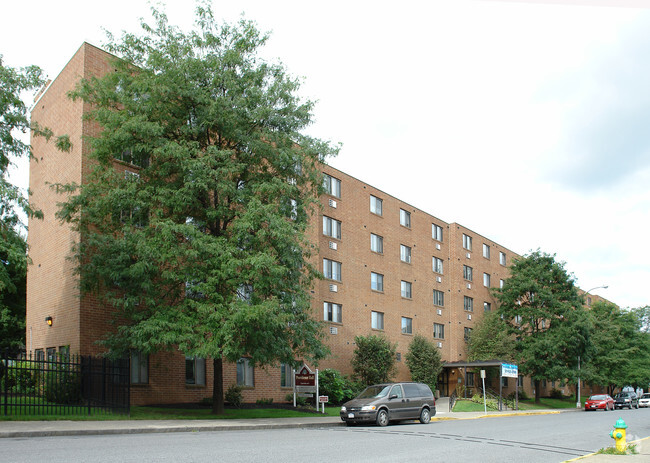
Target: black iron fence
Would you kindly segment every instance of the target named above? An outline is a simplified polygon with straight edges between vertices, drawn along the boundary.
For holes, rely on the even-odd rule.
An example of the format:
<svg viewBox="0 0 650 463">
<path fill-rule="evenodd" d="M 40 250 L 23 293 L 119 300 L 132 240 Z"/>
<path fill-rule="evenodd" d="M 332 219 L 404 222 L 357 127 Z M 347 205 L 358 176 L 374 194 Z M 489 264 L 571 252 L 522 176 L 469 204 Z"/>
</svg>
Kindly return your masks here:
<svg viewBox="0 0 650 463">
<path fill-rule="evenodd" d="M 86 356 L 70 356 L 56 355 L 47 359 L 26 355 L 11 357 L 5 354 L 0 359 L 0 412 L 6 416 L 37 415 L 71 415 L 113 413 L 130 414 L 130 367 L 128 359 L 111 359 Z"/>
</svg>

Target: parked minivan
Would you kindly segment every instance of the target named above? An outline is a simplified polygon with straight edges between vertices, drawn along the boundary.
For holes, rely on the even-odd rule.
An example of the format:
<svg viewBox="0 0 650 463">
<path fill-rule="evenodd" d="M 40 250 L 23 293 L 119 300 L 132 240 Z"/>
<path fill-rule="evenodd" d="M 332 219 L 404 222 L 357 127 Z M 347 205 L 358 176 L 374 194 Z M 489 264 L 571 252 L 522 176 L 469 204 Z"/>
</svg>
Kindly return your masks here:
<svg viewBox="0 0 650 463">
<path fill-rule="evenodd" d="M 341 408 L 340 417 L 348 425 L 361 422 L 374 422 L 380 426 L 386 426 L 391 421 L 410 420 L 417 419 L 424 424 L 429 423 L 432 416 L 436 415 L 435 399 L 431 390 L 427 384 L 411 382 L 380 384 L 369 386 L 354 399 L 345 403 Z"/>
</svg>

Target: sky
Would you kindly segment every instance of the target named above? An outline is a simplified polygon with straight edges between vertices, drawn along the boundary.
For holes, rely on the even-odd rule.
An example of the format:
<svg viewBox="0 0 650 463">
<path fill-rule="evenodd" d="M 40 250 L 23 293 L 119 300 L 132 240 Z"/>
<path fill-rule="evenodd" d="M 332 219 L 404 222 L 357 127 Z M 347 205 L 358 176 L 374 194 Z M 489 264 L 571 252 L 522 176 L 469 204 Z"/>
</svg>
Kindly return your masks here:
<svg viewBox="0 0 650 463">
<path fill-rule="evenodd" d="M 351 1 L 213 0 L 215 15 L 231 23 L 243 15 L 271 34 L 263 53 L 269 60 L 281 61 L 292 75 L 302 77 L 301 96 L 317 101 L 308 134 L 343 145 L 339 154 L 329 164 L 446 222 L 457 222 L 521 255 L 537 249 L 556 255 L 583 290 L 608 285 L 593 292 L 625 308 L 650 305 L 650 294 L 645 286 L 650 280 L 650 178 L 650 0 L 507 0 Z M 106 41 L 105 29 L 118 36 L 121 31 L 138 32 L 141 18 L 150 19 L 148 2 L 140 0 L 102 2 L 33 0 L 3 4 L 0 17 L 0 51 L 7 66 L 18 67 L 36 63 L 53 79 L 84 41 L 101 47 Z M 189 30 L 194 18 L 194 3 L 184 0 L 167 0 L 165 8 L 171 23 Z M 12 181 L 27 187 L 28 165 L 22 161 L 11 174 Z"/>
</svg>

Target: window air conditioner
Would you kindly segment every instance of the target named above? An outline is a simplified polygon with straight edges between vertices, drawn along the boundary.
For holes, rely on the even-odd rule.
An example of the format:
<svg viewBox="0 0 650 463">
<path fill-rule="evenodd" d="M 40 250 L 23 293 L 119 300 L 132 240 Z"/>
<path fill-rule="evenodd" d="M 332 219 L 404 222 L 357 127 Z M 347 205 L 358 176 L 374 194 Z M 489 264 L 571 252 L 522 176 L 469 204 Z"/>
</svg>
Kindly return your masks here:
<svg viewBox="0 0 650 463">
<path fill-rule="evenodd" d="M 329 206 L 333 208 L 336 208 L 337 206 L 337 202 L 335 200 L 331 199 L 329 199 Z"/>
<path fill-rule="evenodd" d="M 334 335 L 338 334 L 338 330 L 337 327 L 335 327 L 331 326 L 330 329 L 330 334 Z"/>
<path fill-rule="evenodd" d="M 330 284 L 329 287 L 330 291 L 333 292 L 337 292 L 338 290 L 338 286 L 334 284 Z"/>
<path fill-rule="evenodd" d="M 436 248 L 437 250 L 441 250 L 441 245 L 440 244 L 436 244 Z"/>
<path fill-rule="evenodd" d="M 442 342 L 438 342 L 437 345 L 438 348 L 442 348 Z"/>
<path fill-rule="evenodd" d="M 437 312 L 438 315 L 442 315 L 442 310 L 440 309 L 438 309 Z"/>
<path fill-rule="evenodd" d="M 441 277 L 437 277 L 437 282 L 440 283 L 442 282 L 442 278 Z"/>
<path fill-rule="evenodd" d="M 337 243 L 335 242 L 329 241 L 329 248 L 335 250 L 337 250 Z"/>
<path fill-rule="evenodd" d="M 470 314 L 467 315 L 468 320 L 471 320 L 472 319 L 472 315 Z"/>
</svg>

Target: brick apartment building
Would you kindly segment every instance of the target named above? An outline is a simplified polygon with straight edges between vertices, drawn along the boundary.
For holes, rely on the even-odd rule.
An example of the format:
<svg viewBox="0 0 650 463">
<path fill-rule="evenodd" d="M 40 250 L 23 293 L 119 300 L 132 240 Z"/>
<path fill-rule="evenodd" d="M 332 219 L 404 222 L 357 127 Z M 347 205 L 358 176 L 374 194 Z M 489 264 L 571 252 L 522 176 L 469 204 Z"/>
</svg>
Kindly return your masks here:
<svg viewBox="0 0 650 463">
<path fill-rule="evenodd" d="M 322 207 L 312 221 L 309 236 L 318 247 L 317 264 L 327 279 L 315 282 L 312 292 L 314 316 L 325 321 L 326 336 L 333 355 L 320 364 L 319 368 L 334 368 L 349 375 L 355 336 L 382 333 L 397 346 L 398 381 L 411 379 L 404 358 L 413 335 L 420 334 L 436 342 L 445 363 L 466 360 L 466 336 L 483 314 L 497 306 L 489 288 L 498 287 L 508 275 L 508 265 L 518 254 L 457 223 L 448 223 L 325 164 L 323 170 L 327 192 L 321 197 Z M 89 109 L 83 101 L 71 101 L 66 95 L 81 78 L 110 72 L 107 53 L 85 42 L 54 81 L 38 95 L 31 119 L 59 133 L 69 134 L 73 145 L 71 153 L 61 153 L 42 138 L 32 139 L 34 157 L 30 164 L 30 185 L 33 203 L 43 210 L 44 220 L 30 220 L 28 242 L 32 263 L 28 271 L 27 294 L 26 345 L 28 351 L 47 358 L 57 353 L 100 354 L 102 349 L 95 343 L 106 331 L 111 315 L 92 296 L 80 294 L 71 256 L 71 246 L 80 237 L 66 224 L 61 224 L 55 217 L 58 203 L 65 200 L 49 186 L 58 183 L 84 182 L 89 170 L 88 160 L 89 144 L 83 137 L 98 133 L 98 125 L 81 117 Z M 191 402 L 212 395 L 212 364 L 201 359 L 186 358 L 182 352 L 132 356 L 132 404 Z M 287 367 L 254 368 L 243 361 L 224 365 L 224 387 L 237 383 L 244 384 L 244 401 L 271 398 L 280 403 L 292 390 L 291 377 Z M 466 381 L 463 370 L 449 366 L 443 370 L 438 387 L 441 395 L 447 395 L 459 381 Z M 138 168 L 116 160 L 115 167 L 124 171 Z M 519 380 L 528 395 L 532 395 L 531 382 Z M 505 392 L 514 391 L 514 381 L 510 381 Z M 44 322 L 48 316 L 53 320 L 51 326 Z"/>
</svg>

